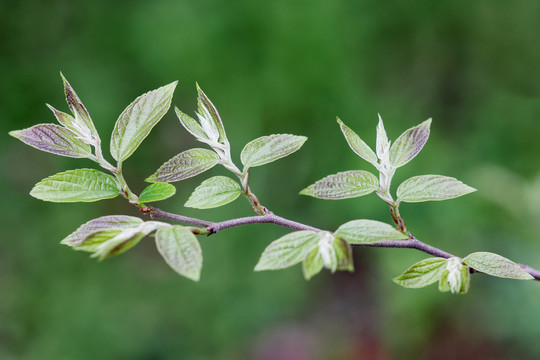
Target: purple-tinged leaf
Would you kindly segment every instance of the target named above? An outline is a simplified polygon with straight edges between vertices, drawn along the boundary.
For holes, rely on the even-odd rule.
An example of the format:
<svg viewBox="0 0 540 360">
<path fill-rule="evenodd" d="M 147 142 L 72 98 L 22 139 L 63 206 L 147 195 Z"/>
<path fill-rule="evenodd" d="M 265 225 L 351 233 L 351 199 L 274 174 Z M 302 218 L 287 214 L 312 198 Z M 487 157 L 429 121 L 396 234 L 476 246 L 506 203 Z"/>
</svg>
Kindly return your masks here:
<svg viewBox="0 0 540 360">
<path fill-rule="evenodd" d="M 366 171 L 360 170 L 352 170 L 328 176 L 320 180 L 301 191 L 300 194 L 312 196 L 321 199 L 329 199 L 331 200 L 352 198 L 366 195 L 379 189 L 379 181 L 374 175 Z"/>
<path fill-rule="evenodd" d="M 399 167 L 404 165 L 414 158 L 421 150 L 427 141 L 430 133 L 431 118 L 416 126 L 407 130 L 392 144 L 390 151 L 390 162 L 395 167 Z"/>
<path fill-rule="evenodd" d="M 12 131 L 8 134 L 31 146 L 42 151 L 48 152 L 59 155 L 76 158 L 86 158 L 92 156 L 91 148 L 81 140 L 76 138 L 72 132 L 61 126 L 54 124 L 39 124 L 27 129 Z"/>
<path fill-rule="evenodd" d="M 81 226 L 74 232 L 61 241 L 61 243 L 69 246 L 76 247 L 88 242 L 95 242 L 90 240 L 97 235 L 106 232 L 112 235 L 112 232 L 116 232 L 113 237 L 124 229 L 135 228 L 144 222 L 144 221 L 136 217 L 121 215 L 111 215 L 97 218 L 89 221 Z"/>
<path fill-rule="evenodd" d="M 99 139 L 99 136 L 95 127 L 87 110 L 70 84 L 61 72 L 61 75 L 64 85 L 66 100 L 70 109 L 75 117 L 75 121 L 80 128 L 80 135 L 87 138 L 90 137 L 94 139 Z"/>
<path fill-rule="evenodd" d="M 153 175 L 145 180 L 149 182 L 173 182 L 186 179 L 195 176 L 208 170 L 218 164 L 220 160 L 218 155 L 214 152 L 206 149 L 195 148 L 183 152 L 177 155 L 163 164 Z"/>
</svg>

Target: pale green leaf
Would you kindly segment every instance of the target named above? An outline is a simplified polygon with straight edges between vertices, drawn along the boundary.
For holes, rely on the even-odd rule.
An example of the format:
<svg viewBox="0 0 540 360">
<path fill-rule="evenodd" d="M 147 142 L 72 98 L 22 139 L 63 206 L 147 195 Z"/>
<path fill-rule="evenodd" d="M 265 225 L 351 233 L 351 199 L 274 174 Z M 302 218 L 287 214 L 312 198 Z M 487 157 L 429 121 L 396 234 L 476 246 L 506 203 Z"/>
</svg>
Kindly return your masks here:
<svg viewBox="0 0 540 360">
<path fill-rule="evenodd" d="M 402 286 L 408 288 L 421 288 L 427 286 L 440 280 L 442 274 L 446 268 L 446 259 L 443 258 L 433 257 L 421 261 L 413 265 L 399 276 L 393 279 L 393 281 Z"/>
<path fill-rule="evenodd" d="M 91 202 L 99 200 L 113 198 L 119 195 L 121 190 L 118 182 L 114 177 L 97 170 L 91 169 L 77 169 L 55 174 L 41 181 L 35 185 L 30 194 L 34 197 L 45 201 L 58 202 Z"/>
<path fill-rule="evenodd" d="M 421 150 L 427 141 L 430 133 L 431 118 L 416 126 L 407 130 L 395 141 L 391 147 L 389 156 L 391 164 L 395 167 L 399 167 L 404 165 L 414 158 Z"/>
<path fill-rule="evenodd" d="M 309 252 L 315 247 L 316 247 L 320 239 L 319 233 L 305 230 L 306 231 L 297 231 L 286 235 L 272 242 L 264 251 L 259 261 L 254 270 L 257 271 L 283 269 L 294 265 L 304 260 Z"/>
<path fill-rule="evenodd" d="M 69 107 L 75 118 L 75 121 L 69 125 L 66 124 L 67 127 L 73 130 L 84 138 L 93 138 L 94 140 L 99 139 L 99 136 L 91 118 L 87 110 L 72 87 L 61 72 L 62 81 L 63 80 L 66 99 Z M 72 120 L 65 118 L 66 121 L 70 122 Z"/>
<path fill-rule="evenodd" d="M 423 175 L 410 178 L 401 183 L 397 190 L 398 202 L 412 202 L 435 201 L 445 200 L 455 198 L 475 191 L 477 190 L 463 183 L 455 178 L 437 175 Z"/>
<path fill-rule="evenodd" d="M 318 247 L 314 247 L 307 255 L 303 261 L 302 266 L 304 276 L 306 280 L 310 280 L 314 276 L 318 274 L 324 267 L 322 259 L 319 253 Z"/>
<path fill-rule="evenodd" d="M 195 148 L 182 152 L 166 162 L 151 176 L 145 181 L 153 182 L 157 181 L 166 182 L 172 182 L 186 179 L 197 175 L 210 169 L 220 162 L 219 156 L 215 152 L 205 149 Z"/>
<path fill-rule="evenodd" d="M 466 266 L 462 266 L 459 270 L 455 275 L 455 280 L 453 280 L 455 283 L 454 287 L 452 286 L 452 282 L 453 281 L 449 280 L 451 276 L 451 272 L 447 269 L 442 272 L 441 277 L 439 281 L 439 290 L 442 292 L 447 292 L 449 291 L 455 294 L 466 294 L 470 287 L 470 274 Z"/>
<path fill-rule="evenodd" d="M 110 150 L 112 155 L 117 161 L 121 162 L 128 158 L 138 147 L 147 136 L 153 128 L 166 113 L 170 106 L 174 90 L 178 82 L 176 81 L 170 84 L 149 92 L 140 96 L 131 103 L 122 113 L 116 123 L 112 134 Z"/>
<path fill-rule="evenodd" d="M 90 146 L 74 136 L 71 131 L 61 126 L 53 124 L 40 124 L 23 130 L 11 131 L 10 135 L 39 150 L 68 157 L 79 158 L 87 158 L 92 156 L 92 151 Z"/>
<path fill-rule="evenodd" d="M 159 252 L 163 257 L 169 266 L 175 270 L 179 274 L 195 281 L 199 280 L 203 261 L 201 248 L 194 234 L 188 229 L 182 226 L 176 225 L 172 227 L 160 227 L 156 233 L 156 244 Z"/>
<path fill-rule="evenodd" d="M 86 127 L 87 125 L 81 126 L 80 121 L 79 122 L 72 116 L 66 113 L 60 111 L 48 104 L 46 104 L 53 113 L 60 124 L 67 128 L 74 134 L 80 137 L 84 138 L 84 134 Z"/>
<path fill-rule="evenodd" d="M 221 119 L 217 110 L 213 104 L 210 100 L 202 90 L 197 83 L 198 99 L 198 117 L 201 122 L 202 128 L 210 140 L 216 140 L 221 143 L 228 143 L 226 136 L 224 127 Z M 217 129 L 217 134 L 215 137 L 213 134 Z"/>
<path fill-rule="evenodd" d="M 205 133 L 200 124 L 194 119 L 184 113 L 177 108 L 179 107 L 175 107 L 175 112 L 180 122 L 188 132 L 189 132 L 198 139 L 202 139 L 209 140 Z"/>
<path fill-rule="evenodd" d="M 508 259 L 496 254 L 488 252 L 476 252 L 469 255 L 463 259 L 463 262 L 476 270 L 489 275 L 504 278 L 527 280 L 534 279 L 531 275 L 524 270 L 517 264 Z"/>
<path fill-rule="evenodd" d="M 363 220 L 354 220 L 346 223 L 340 226 L 335 233 L 337 235 L 341 237 L 351 244 L 369 244 L 389 240 L 405 240 L 409 239 L 409 236 L 397 230 L 388 224 L 372 220 Z"/>
<path fill-rule="evenodd" d="M 377 190 L 379 187 L 379 181 L 374 175 L 369 172 L 361 170 L 355 170 L 338 173 L 334 175 L 330 175 L 316 182 L 316 183 L 301 191 L 300 194 L 312 196 L 321 199 L 344 199 L 357 197 L 365 195 Z"/>
<path fill-rule="evenodd" d="M 141 193 L 139 197 L 139 203 L 145 203 L 164 200 L 172 196 L 176 193 L 176 189 L 173 185 L 166 183 L 161 182 L 157 182 L 150 185 L 145 188 Z"/>
<path fill-rule="evenodd" d="M 369 162 L 374 165 L 378 163 L 376 154 L 373 151 L 355 132 L 348 127 L 337 117 L 337 121 L 346 140 L 352 150 L 358 155 L 365 160 Z"/>
<path fill-rule="evenodd" d="M 185 204 L 186 207 L 205 209 L 217 207 L 224 205 L 233 201 L 242 194 L 242 188 L 237 182 L 227 177 L 221 176 L 217 176 L 206 180 L 194 190 L 187 202 Z"/>
<path fill-rule="evenodd" d="M 336 253 L 337 263 L 337 270 L 353 272 L 354 268 L 353 256 L 352 247 L 347 241 L 336 235 L 333 245 Z"/>
<path fill-rule="evenodd" d="M 241 160 L 245 168 L 260 166 L 277 160 L 293 153 L 299 149 L 307 139 L 307 137 L 284 134 L 273 134 L 275 135 L 264 136 L 256 139 L 248 143 L 243 149 L 241 153 Z"/>
<path fill-rule="evenodd" d="M 390 142 L 388 139 L 381 116 L 378 114 L 379 120 L 377 127 L 376 148 L 376 153 L 378 158 L 382 161 L 386 161 L 389 152 L 390 146 Z"/>
</svg>

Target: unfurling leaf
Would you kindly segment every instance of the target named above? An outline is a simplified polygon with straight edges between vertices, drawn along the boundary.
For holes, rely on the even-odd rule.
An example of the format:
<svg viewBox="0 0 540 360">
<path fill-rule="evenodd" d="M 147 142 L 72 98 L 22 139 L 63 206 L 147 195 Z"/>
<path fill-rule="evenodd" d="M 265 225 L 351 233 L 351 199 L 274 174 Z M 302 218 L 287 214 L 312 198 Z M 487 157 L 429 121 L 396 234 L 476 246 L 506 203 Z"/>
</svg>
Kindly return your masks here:
<svg viewBox="0 0 540 360">
<path fill-rule="evenodd" d="M 524 270 L 517 264 L 508 259 L 496 254 L 488 252 L 476 252 L 469 255 L 463 259 L 463 262 L 476 270 L 489 275 L 504 278 L 527 280 L 534 279 L 531 275 Z"/>
<path fill-rule="evenodd" d="M 224 176 L 216 176 L 204 181 L 204 182 L 195 189 L 188 200 L 185 204 L 186 207 L 190 207 L 202 209 L 205 209 L 217 207 L 224 205 L 233 201 L 242 194 L 242 188 L 236 181 Z"/>
<path fill-rule="evenodd" d="M 275 135 L 264 136 L 256 139 L 248 143 L 243 149 L 241 153 L 241 160 L 246 169 L 251 167 L 260 166 L 277 160 L 293 153 L 299 149 L 308 138 L 304 136 L 298 136 L 286 134 L 273 134 Z"/>
<path fill-rule="evenodd" d="M 118 182 L 114 177 L 97 170 L 91 169 L 77 169 L 55 174 L 37 183 L 29 194 L 44 201 L 59 202 L 91 202 L 99 200 L 113 198 L 119 195 L 121 190 Z"/>
<path fill-rule="evenodd" d="M 177 108 L 179 107 L 175 107 L 175 112 L 180 122 L 188 132 L 190 132 L 196 139 L 201 140 L 209 140 L 207 136 L 199 123 L 194 119 L 184 113 Z"/>
<path fill-rule="evenodd" d="M 430 133 L 431 118 L 416 126 L 407 130 L 392 144 L 390 151 L 390 162 L 395 167 L 399 167 L 404 165 L 414 158 L 421 150 L 427 141 Z"/>
<path fill-rule="evenodd" d="M 74 116 L 74 122 L 53 110 L 59 122 L 85 139 L 90 142 L 92 142 L 100 138 L 87 110 L 65 77 L 61 74 L 64 85 L 66 100 L 70 109 Z M 61 118 L 67 122 L 65 123 L 60 120 Z"/>
<path fill-rule="evenodd" d="M 23 130 L 11 131 L 10 135 L 37 149 L 59 155 L 76 158 L 85 158 L 93 156 L 90 146 L 74 136 L 71 131 L 61 126 L 53 124 L 40 124 Z"/>
<path fill-rule="evenodd" d="M 176 189 L 173 185 L 166 183 L 161 182 L 157 182 L 150 185 L 145 188 L 141 193 L 139 197 L 139 203 L 145 203 L 164 200 L 172 196 L 176 193 Z"/>
<path fill-rule="evenodd" d="M 172 182 L 186 179 L 197 175 L 208 170 L 220 162 L 220 160 L 218 155 L 214 152 L 206 149 L 195 148 L 182 152 L 166 162 L 151 176 L 145 181 L 152 182 L 158 181 L 163 182 Z"/>
<path fill-rule="evenodd" d="M 182 226 L 177 225 L 170 227 L 160 227 L 156 233 L 156 244 L 159 252 L 163 257 L 169 266 L 175 270 L 179 274 L 195 281 L 199 280 L 203 261 L 201 248 L 194 234 L 188 229 Z"/>
<path fill-rule="evenodd" d="M 446 269 L 442 272 L 441 277 L 439 281 L 439 289 L 441 292 L 445 292 L 449 291 L 454 294 L 464 294 L 468 292 L 470 285 L 470 274 L 467 266 L 465 266 L 461 263 L 461 259 L 457 257 L 452 257 L 446 260 Z"/>
<path fill-rule="evenodd" d="M 390 146 L 390 142 L 388 139 L 381 116 L 378 114 L 379 120 L 377 127 L 376 150 L 377 157 L 380 159 L 382 164 L 386 163 L 388 160 Z"/>
<path fill-rule="evenodd" d="M 302 264 L 303 273 L 306 280 L 310 280 L 314 276 L 318 274 L 323 268 L 324 266 L 318 247 L 314 247 L 307 255 L 304 260 Z"/>
<path fill-rule="evenodd" d="M 272 242 L 264 251 L 259 261 L 254 270 L 257 271 L 283 269 L 294 265 L 303 261 L 311 250 L 317 247 L 320 237 L 318 233 L 313 231 L 303 230 L 290 233 Z"/>
<path fill-rule="evenodd" d="M 389 240 L 405 240 L 410 239 L 408 235 L 397 230 L 388 224 L 372 220 L 363 220 L 354 220 L 346 223 L 340 226 L 335 233 L 338 237 L 339 236 L 351 244 L 369 244 Z"/>
<path fill-rule="evenodd" d="M 139 146 L 153 128 L 166 113 L 170 106 L 174 90 L 178 82 L 176 81 L 170 84 L 149 92 L 140 96 L 131 103 L 122 113 L 116 123 L 112 134 L 110 150 L 112 155 L 117 161 L 121 162 L 128 158 Z"/>
<path fill-rule="evenodd" d="M 201 127 L 204 132 L 210 141 L 224 144 L 228 143 L 226 136 L 224 127 L 218 112 L 214 105 L 202 90 L 197 83 L 198 99 L 198 111 L 197 115 L 200 121 Z"/>
<path fill-rule="evenodd" d="M 447 260 L 443 258 L 433 257 L 421 261 L 413 265 L 399 276 L 393 279 L 393 281 L 402 286 L 408 288 L 421 288 L 427 286 L 440 280 L 442 274 L 446 269 Z"/>
<path fill-rule="evenodd" d="M 374 165 L 378 164 L 377 163 L 377 156 L 369 146 L 352 130 L 348 127 L 338 118 L 337 121 L 346 140 L 352 150 L 358 155 L 365 160 L 369 162 Z"/>
<path fill-rule="evenodd" d="M 374 175 L 369 172 L 361 170 L 354 170 L 352 171 L 342 172 L 334 175 L 330 175 L 316 182 L 316 183 L 301 191 L 300 194 L 312 196 L 321 199 L 344 199 L 357 197 L 365 195 L 377 190 L 379 187 L 379 181 Z"/>
<path fill-rule="evenodd" d="M 434 201 L 438 201 L 450 199 L 462 196 L 475 191 L 475 189 L 463 183 L 455 178 L 437 175 L 423 175 L 410 178 L 401 183 L 397 190 L 398 202 L 413 202 Z"/>
</svg>

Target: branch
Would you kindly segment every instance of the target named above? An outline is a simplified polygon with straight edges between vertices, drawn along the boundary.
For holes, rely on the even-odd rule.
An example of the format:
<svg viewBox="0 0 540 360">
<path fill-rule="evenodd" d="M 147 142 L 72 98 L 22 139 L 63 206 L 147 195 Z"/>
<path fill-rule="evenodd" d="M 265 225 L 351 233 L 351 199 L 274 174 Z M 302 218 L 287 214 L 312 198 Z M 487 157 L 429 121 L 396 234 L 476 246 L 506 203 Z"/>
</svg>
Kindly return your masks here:
<svg viewBox="0 0 540 360">
<path fill-rule="evenodd" d="M 278 216 L 272 213 L 268 213 L 264 215 L 243 217 L 219 222 L 211 222 L 207 221 L 166 212 L 157 208 L 151 207 L 151 211 L 150 215 L 152 219 L 166 219 L 199 226 L 205 226 L 209 235 L 226 229 L 250 224 L 265 223 L 269 223 L 297 230 L 324 231 L 320 229 Z M 454 255 L 423 242 L 411 235 L 411 239 L 405 240 L 399 240 L 385 241 L 369 244 L 352 244 L 357 246 L 366 247 L 395 248 L 414 249 L 436 257 L 447 258 L 454 257 Z M 526 265 L 518 264 L 521 268 L 534 277 L 535 280 L 540 280 L 540 271 Z"/>
</svg>

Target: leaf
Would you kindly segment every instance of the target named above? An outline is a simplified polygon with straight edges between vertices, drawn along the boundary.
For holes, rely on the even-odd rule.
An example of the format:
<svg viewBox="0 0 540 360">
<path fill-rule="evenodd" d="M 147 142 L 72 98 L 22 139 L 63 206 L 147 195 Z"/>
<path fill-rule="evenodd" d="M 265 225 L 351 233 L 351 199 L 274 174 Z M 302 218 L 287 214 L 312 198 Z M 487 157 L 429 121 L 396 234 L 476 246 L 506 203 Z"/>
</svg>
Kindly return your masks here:
<svg viewBox="0 0 540 360">
<path fill-rule="evenodd" d="M 194 234 L 188 229 L 182 226 L 176 225 L 171 227 L 163 227 L 159 228 L 156 234 L 156 243 L 158 251 L 163 257 L 169 266 L 175 270 L 179 274 L 195 281 L 199 280 L 203 261 L 201 248 Z"/>
<path fill-rule="evenodd" d="M 437 175 L 423 175 L 410 178 L 401 183 L 397 190 L 398 202 L 412 202 L 435 201 L 445 200 L 455 198 L 475 191 L 477 190 L 464 184 L 455 178 Z"/>
<path fill-rule="evenodd" d="M 195 176 L 208 170 L 220 162 L 219 156 L 214 152 L 206 149 L 196 148 L 182 152 L 166 162 L 151 176 L 145 181 L 152 182 L 158 181 L 165 182 L 172 182 L 186 179 Z"/>
<path fill-rule="evenodd" d="M 124 229 L 135 228 L 144 223 L 141 219 L 134 217 L 122 215 L 113 215 L 111 216 L 105 216 L 91 220 L 81 226 L 74 232 L 61 241 L 61 243 L 69 246 L 76 247 L 81 245 L 92 238 L 95 235 L 102 232 L 111 231 L 120 232 Z"/>
<path fill-rule="evenodd" d="M 196 120 L 185 114 L 176 107 L 175 108 L 175 112 L 180 122 L 188 132 L 189 132 L 199 140 L 202 139 L 209 140 L 202 128 Z"/>
<path fill-rule="evenodd" d="M 346 140 L 352 150 L 358 155 L 365 160 L 369 162 L 374 165 L 378 164 L 377 156 L 369 146 L 352 130 L 348 127 L 337 117 L 337 121 Z"/>
<path fill-rule="evenodd" d="M 377 157 L 382 161 L 380 162 L 385 162 L 388 155 L 389 150 L 390 146 L 390 142 L 388 139 L 381 116 L 378 114 L 379 120 L 377 127 L 376 151 Z"/>
<path fill-rule="evenodd" d="M 430 133 L 431 118 L 416 126 L 407 130 L 395 141 L 391 147 L 389 156 L 391 164 L 395 167 L 399 167 L 404 165 L 414 158 L 421 150 L 427 141 Z"/>
<path fill-rule="evenodd" d="M 488 252 L 476 252 L 469 255 L 463 259 L 463 262 L 476 270 L 489 275 L 504 278 L 527 280 L 534 279 L 531 275 L 524 270 L 517 264 L 508 259 L 496 254 Z"/>
<path fill-rule="evenodd" d="M 139 197 L 139 203 L 145 203 L 164 200 L 172 196 L 176 193 L 176 189 L 174 186 L 167 183 L 157 182 L 146 187 L 141 193 Z"/>
<path fill-rule="evenodd" d="M 68 81 L 61 72 L 61 75 L 64 85 L 66 100 L 71 111 L 75 117 L 75 121 L 70 125 L 64 125 L 73 130 L 84 138 L 93 139 L 99 139 L 99 136 L 95 127 L 87 110 Z M 63 118 L 67 121 L 71 119 Z M 54 111 L 56 116 L 56 111 Z"/>
<path fill-rule="evenodd" d="M 225 130 L 222 122 L 218 112 L 216 108 L 197 83 L 198 101 L 198 116 L 201 121 L 202 128 L 210 140 L 213 140 L 214 136 L 213 136 L 208 132 L 214 132 L 214 129 L 217 130 L 217 135 L 215 139 L 216 140 L 222 143 L 227 143 L 228 141 L 226 137 Z M 208 131 L 210 127 L 213 130 Z"/>
<path fill-rule="evenodd" d="M 354 272 L 354 266 L 352 248 L 350 244 L 346 241 L 338 236 L 334 236 L 334 242 L 333 244 L 337 259 L 337 270 L 344 271 Z"/>
<path fill-rule="evenodd" d="M 131 103 L 122 113 L 116 123 L 112 134 L 110 151 L 112 155 L 117 161 L 121 162 L 128 158 L 138 147 L 150 132 L 152 129 L 167 112 L 170 106 L 172 98 L 177 82 L 175 82 L 146 93 L 140 96 Z"/>
<path fill-rule="evenodd" d="M 81 126 L 74 117 L 66 113 L 60 111 L 48 104 L 46 104 L 48 108 L 52 111 L 56 118 L 59 123 L 68 129 L 74 134 L 80 137 L 84 134 L 83 129 L 85 129 L 87 125 L 84 125 L 84 128 L 81 128 Z"/>
<path fill-rule="evenodd" d="M 120 194 L 120 186 L 115 178 L 100 171 L 92 169 L 79 169 L 58 173 L 43 180 L 36 184 L 30 193 L 31 196 L 45 201 L 58 202 L 91 202 L 104 199 L 114 198 Z"/>
<path fill-rule="evenodd" d="M 53 124 L 40 124 L 23 130 L 11 131 L 10 135 L 39 150 L 68 157 L 79 158 L 86 158 L 92 156 L 91 147 L 79 139 L 75 138 L 69 130 L 61 126 Z"/>
<path fill-rule="evenodd" d="M 369 172 L 361 170 L 355 170 L 338 173 L 334 175 L 330 175 L 316 182 L 316 183 L 301 191 L 300 194 L 312 196 L 321 199 L 344 199 L 357 197 L 369 194 L 370 193 L 379 189 L 379 181 L 374 175 Z"/>
<path fill-rule="evenodd" d="M 293 153 L 299 149 L 308 138 L 304 136 L 298 136 L 286 134 L 274 134 L 272 135 L 260 137 L 248 143 L 243 149 L 241 153 L 241 160 L 246 169 L 251 167 L 260 166 L 277 160 Z"/>
<path fill-rule="evenodd" d="M 339 236 L 352 244 L 369 244 L 389 240 L 405 240 L 409 239 L 408 235 L 400 232 L 388 224 L 372 220 L 363 220 L 354 220 L 346 223 L 340 226 L 335 233 L 338 237 Z"/>
<path fill-rule="evenodd" d="M 314 276 L 318 274 L 323 268 L 323 262 L 321 257 L 319 253 L 318 247 L 314 247 L 308 254 L 304 260 L 302 267 L 305 280 L 310 280 Z"/>
<path fill-rule="evenodd" d="M 427 286 L 440 280 L 442 274 L 446 268 L 446 259 L 437 257 L 433 257 L 421 261 L 413 265 L 399 276 L 392 280 L 401 286 L 408 288 L 421 288 Z"/>
<path fill-rule="evenodd" d="M 283 269 L 294 265 L 304 260 L 309 252 L 315 247 L 316 248 L 321 236 L 317 232 L 305 230 L 290 233 L 272 242 L 264 251 L 259 261 L 254 270 L 257 271 Z"/>
<path fill-rule="evenodd" d="M 242 194 L 242 188 L 236 181 L 224 176 L 216 176 L 204 181 L 204 182 L 195 189 L 186 203 L 185 206 L 194 208 L 205 209 L 217 207 L 224 205 L 233 201 Z"/>
<path fill-rule="evenodd" d="M 450 291 L 454 294 L 466 294 L 470 287 L 470 274 L 466 266 L 463 266 L 453 274 L 453 280 L 452 277 L 452 271 L 447 269 L 443 271 L 441 277 L 439 281 L 439 290 L 442 292 L 446 292 Z"/>
</svg>

